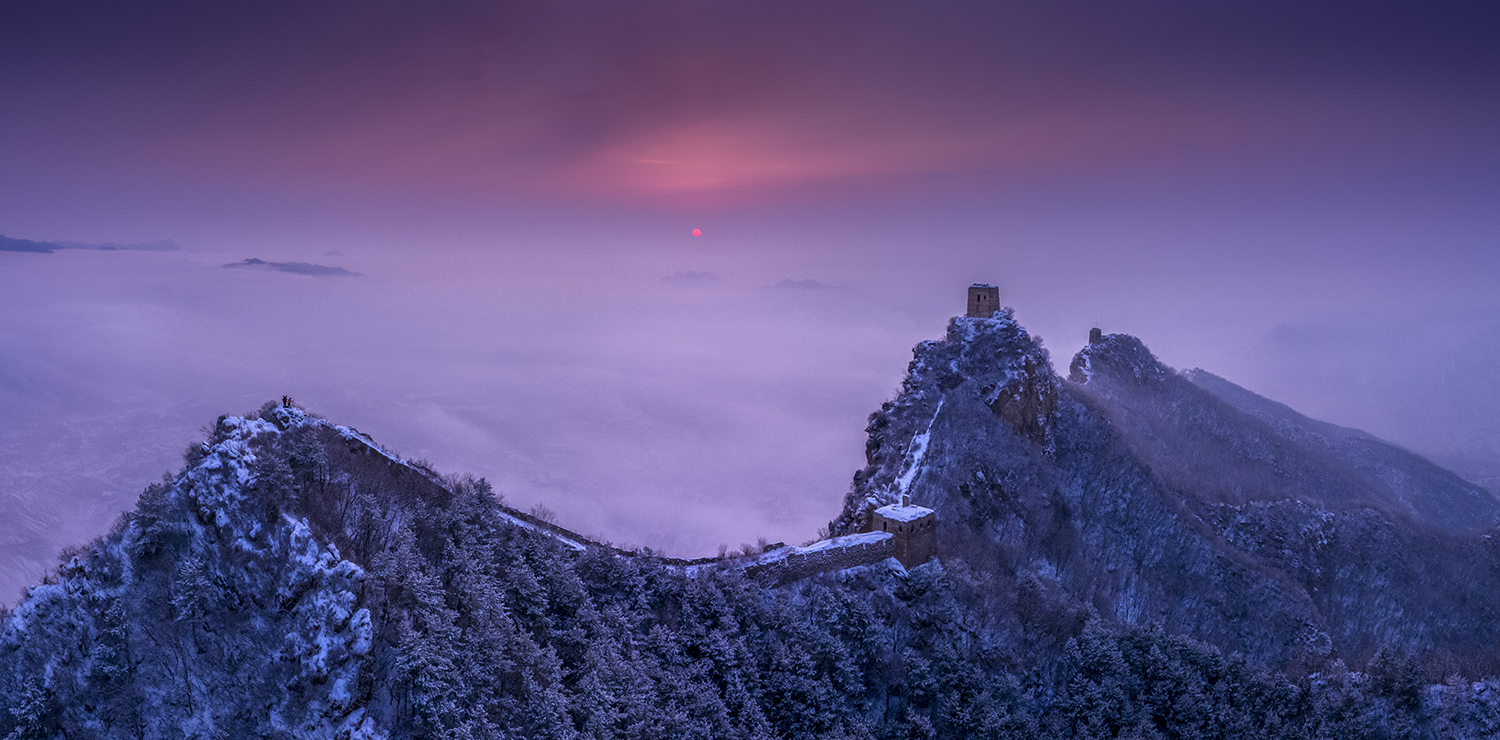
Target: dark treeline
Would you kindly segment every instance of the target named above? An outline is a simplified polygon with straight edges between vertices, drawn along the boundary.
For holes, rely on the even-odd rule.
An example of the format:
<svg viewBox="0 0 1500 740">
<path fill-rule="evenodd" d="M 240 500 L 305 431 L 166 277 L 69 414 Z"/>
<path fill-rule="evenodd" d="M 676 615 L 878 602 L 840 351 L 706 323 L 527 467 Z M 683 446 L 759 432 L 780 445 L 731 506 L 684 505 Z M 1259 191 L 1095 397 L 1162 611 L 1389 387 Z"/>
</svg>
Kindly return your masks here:
<svg viewBox="0 0 1500 740">
<path fill-rule="evenodd" d="M 5 620 L 0 646 L 0 735 L 9 738 L 172 737 L 523 738 L 1276 738 L 1485 737 L 1500 729 L 1500 682 L 1428 684 L 1412 659 L 1384 650 L 1364 673 L 1347 672 L 1336 660 L 1291 675 L 1267 669 L 1158 628 L 1113 626 L 1086 611 L 1057 609 L 1039 582 L 1003 583 L 966 561 L 962 549 L 907 573 L 874 566 L 768 590 L 729 567 L 685 568 L 598 548 L 579 554 L 505 518 L 484 481 L 439 479 L 373 451 L 350 432 L 280 406 L 250 420 L 223 419 L 180 476 L 150 488 L 112 534 L 74 553 Z"/>
</svg>

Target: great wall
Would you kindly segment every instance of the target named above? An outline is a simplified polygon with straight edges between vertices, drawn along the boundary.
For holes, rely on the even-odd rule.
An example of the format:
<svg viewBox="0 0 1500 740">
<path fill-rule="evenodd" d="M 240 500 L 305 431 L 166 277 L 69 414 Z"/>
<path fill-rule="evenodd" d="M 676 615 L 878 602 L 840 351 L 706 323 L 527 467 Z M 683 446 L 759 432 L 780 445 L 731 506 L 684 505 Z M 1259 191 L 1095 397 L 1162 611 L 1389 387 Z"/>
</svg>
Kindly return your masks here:
<svg viewBox="0 0 1500 740">
<path fill-rule="evenodd" d="M 864 525 L 859 533 L 822 540 L 799 547 L 788 547 L 777 543 L 758 555 L 707 557 L 688 560 L 662 556 L 649 550 L 627 550 L 597 541 L 533 515 L 500 503 L 501 514 L 514 524 L 549 536 L 576 553 L 592 548 L 603 548 L 625 557 L 648 557 L 673 567 L 695 568 L 741 568 L 749 577 L 772 586 L 784 585 L 822 573 L 877 564 L 892 558 L 908 569 L 935 557 L 937 520 L 934 510 L 911 504 L 902 484 L 899 503 L 868 509 Z M 366 435 L 346 426 L 340 428 L 351 453 L 383 457 L 399 476 L 403 469 L 416 472 L 422 479 L 452 494 L 442 477 L 425 466 L 399 459 L 387 452 Z M 987 284 L 974 284 L 968 290 L 967 317 L 991 318 L 998 307 L 999 289 Z M 1096 340 L 1099 330 L 1091 332 L 1091 342 Z M 284 398 L 283 403 L 290 406 L 290 399 Z"/>
</svg>

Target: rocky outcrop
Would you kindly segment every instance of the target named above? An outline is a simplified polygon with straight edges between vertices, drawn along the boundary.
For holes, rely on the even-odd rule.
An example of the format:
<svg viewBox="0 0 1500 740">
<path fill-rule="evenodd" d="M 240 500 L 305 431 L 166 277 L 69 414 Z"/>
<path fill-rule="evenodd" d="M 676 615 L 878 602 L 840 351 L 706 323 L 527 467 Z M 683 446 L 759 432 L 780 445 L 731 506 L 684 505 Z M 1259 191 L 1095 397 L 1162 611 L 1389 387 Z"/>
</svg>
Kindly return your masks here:
<svg viewBox="0 0 1500 740">
<path fill-rule="evenodd" d="M 1327 659 L 1334 654 L 1358 666 L 1384 648 L 1415 654 L 1436 671 L 1455 666 L 1471 673 L 1500 668 L 1500 626 L 1489 615 L 1500 613 L 1500 551 L 1489 536 L 1500 514 L 1495 497 L 1420 458 L 1365 434 L 1315 422 L 1200 371 L 1187 377 L 1164 365 L 1134 336 L 1102 333 L 1070 360 L 1068 381 L 1056 376 L 1043 348 L 1006 313 L 991 319 L 954 319 L 944 340 L 918 344 L 901 395 L 870 417 L 866 467 L 858 472 L 835 532 L 854 531 L 866 510 L 907 492 L 914 502 L 943 512 L 938 557 L 1016 584 L 1043 584 L 1027 590 L 1029 610 L 1049 614 L 1094 613 L 1123 624 L 1158 624 L 1274 666 Z M 1055 627 L 1080 621 L 1044 620 Z"/>
<path fill-rule="evenodd" d="M 1129 382 L 1139 386 L 1159 385 L 1168 381 L 1173 375 L 1172 371 L 1160 363 L 1140 340 L 1130 335 L 1111 334 L 1101 336 L 1098 341 L 1092 341 L 1077 353 L 1070 363 L 1069 380 L 1075 383 L 1086 383 L 1098 375 L 1117 381 Z"/>
<path fill-rule="evenodd" d="M 1055 414 L 1057 406 L 1057 382 L 1050 369 L 1039 366 L 1033 358 L 1025 357 L 1021 367 L 1003 386 L 982 388 L 987 406 L 1019 434 L 1040 445 L 1046 445 L 1049 441 L 1049 423 Z"/>
<path fill-rule="evenodd" d="M 841 515 L 831 524 L 835 535 L 858 531 L 867 519 L 867 511 L 898 501 L 903 488 L 924 476 L 931 437 L 922 437 L 935 425 L 961 424 L 979 414 L 1000 422 L 1009 435 L 1045 452 L 1053 446 L 1051 431 L 1058 409 L 1059 382 L 1041 343 L 1026 332 L 1006 308 L 990 318 L 953 317 L 943 340 L 923 342 L 917 346 L 899 397 L 871 416 L 867 428 L 866 467 L 855 475 L 853 490 Z M 929 507 L 920 487 L 913 492 L 912 502 Z M 994 423 L 977 423 L 971 426 L 990 428 Z"/>
</svg>

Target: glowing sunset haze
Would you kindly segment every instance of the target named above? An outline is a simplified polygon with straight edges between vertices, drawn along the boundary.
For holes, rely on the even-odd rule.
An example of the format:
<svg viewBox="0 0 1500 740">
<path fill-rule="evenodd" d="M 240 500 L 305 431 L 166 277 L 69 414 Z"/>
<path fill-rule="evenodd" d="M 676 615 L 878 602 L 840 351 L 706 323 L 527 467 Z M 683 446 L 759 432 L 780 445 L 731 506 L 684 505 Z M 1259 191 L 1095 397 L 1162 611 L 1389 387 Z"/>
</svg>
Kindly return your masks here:
<svg viewBox="0 0 1500 740">
<path fill-rule="evenodd" d="M 1500 13 L 1489 3 L 913 2 L 681 0 L 626 2 L 10 2 L 0 9 L 0 235 L 60 248 L 0 253 L 0 604 L 41 574 L 61 547 L 96 537 L 222 413 L 245 413 L 282 394 L 443 470 L 484 476 L 516 508 L 545 507 L 575 531 L 691 557 L 758 539 L 804 543 L 829 523 L 864 460 L 865 420 L 896 392 L 916 342 L 940 336 L 973 283 L 990 283 L 1063 369 L 1094 327 L 1138 336 L 1169 366 L 1205 369 L 1316 418 L 1366 430 L 1423 454 L 1494 491 L 1500 479 Z"/>
</svg>

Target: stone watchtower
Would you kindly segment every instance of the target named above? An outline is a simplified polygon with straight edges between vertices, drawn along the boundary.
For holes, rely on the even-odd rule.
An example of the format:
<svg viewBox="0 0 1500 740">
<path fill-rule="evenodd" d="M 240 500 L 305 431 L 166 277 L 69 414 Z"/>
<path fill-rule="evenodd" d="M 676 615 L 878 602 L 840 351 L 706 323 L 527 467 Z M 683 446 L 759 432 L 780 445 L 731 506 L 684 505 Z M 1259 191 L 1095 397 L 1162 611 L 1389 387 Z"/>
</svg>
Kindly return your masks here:
<svg viewBox="0 0 1500 740">
<path fill-rule="evenodd" d="M 998 287 L 986 284 L 972 284 L 968 290 L 967 317 L 991 318 L 999 307 L 999 298 Z"/>
<path fill-rule="evenodd" d="M 922 564 L 934 556 L 936 548 L 936 516 L 934 511 L 924 507 L 911 505 L 909 496 L 902 494 L 900 505 L 894 504 L 879 508 L 870 513 L 867 531 L 891 533 L 893 537 L 893 556 L 907 568 Z"/>
</svg>

